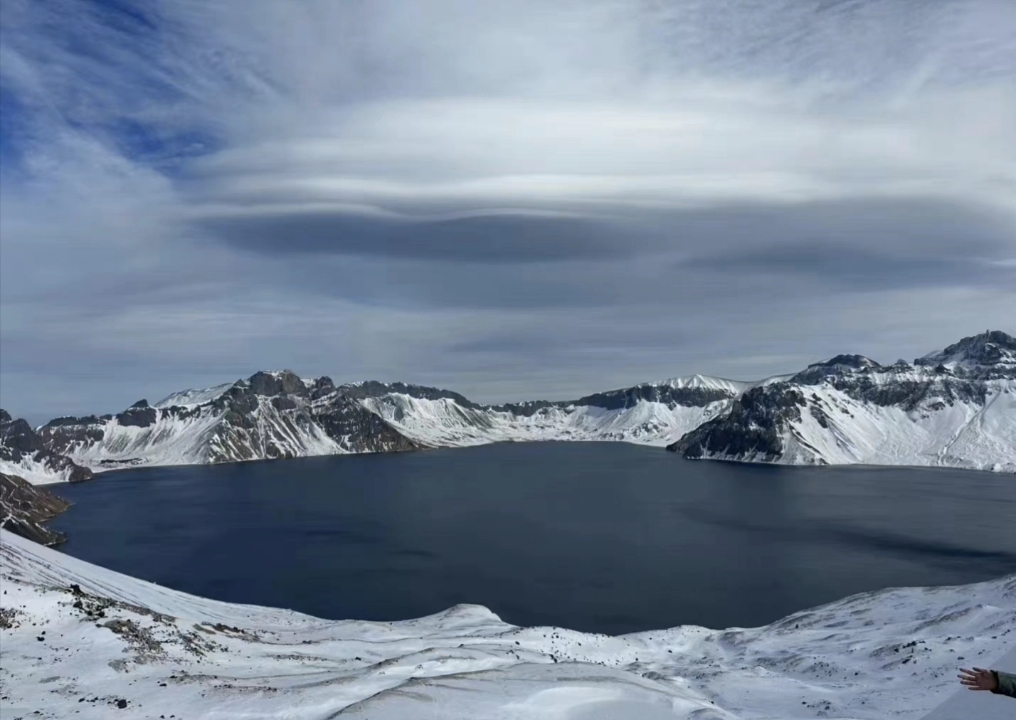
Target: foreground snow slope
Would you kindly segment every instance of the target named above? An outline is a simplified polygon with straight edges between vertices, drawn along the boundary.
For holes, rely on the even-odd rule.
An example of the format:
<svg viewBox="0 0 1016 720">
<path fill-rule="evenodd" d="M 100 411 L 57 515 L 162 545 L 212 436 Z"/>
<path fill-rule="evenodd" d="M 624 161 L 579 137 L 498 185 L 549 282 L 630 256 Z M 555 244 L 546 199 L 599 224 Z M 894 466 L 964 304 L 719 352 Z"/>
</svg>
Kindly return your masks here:
<svg viewBox="0 0 1016 720">
<path fill-rule="evenodd" d="M 959 688 L 953 676 L 958 665 L 993 665 L 1016 641 L 1016 576 L 965 587 L 891 590 L 862 595 L 794 615 L 761 629 L 716 631 L 690 626 L 618 637 L 586 634 L 554 628 L 519 628 L 506 624 L 481 606 L 460 606 L 427 618 L 391 623 L 321 620 L 288 611 L 215 602 L 172 591 L 79 561 L 0 531 L 0 633 L 0 715 L 4 718 L 253 718 L 393 720 L 399 718 L 604 720 L 613 718 L 723 720 L 810 718 L 920 718 L 944 701 L 979 710 L 959 717 L 987 719 L 1016 705 L 1005 698 L 949 698 Z"/>
</svg>

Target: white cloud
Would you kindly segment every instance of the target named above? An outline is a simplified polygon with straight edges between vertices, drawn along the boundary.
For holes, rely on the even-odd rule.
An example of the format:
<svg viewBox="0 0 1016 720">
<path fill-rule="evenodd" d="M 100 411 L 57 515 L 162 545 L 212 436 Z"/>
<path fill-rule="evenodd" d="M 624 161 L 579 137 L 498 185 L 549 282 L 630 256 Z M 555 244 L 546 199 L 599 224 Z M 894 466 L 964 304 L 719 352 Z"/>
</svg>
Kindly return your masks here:
<svg viewBox="0 0 1016 720">
<path fill-rule="evenodd" d="M 0 227 L 3 402 L 31 409 L 106 400 L 118 380 L 130 387 L 127 403 L 147 381 L 165 390 L 262 366 L 440 382 L 489 399 L 593 389 L 660 375 L 711 370 L 751 377 L 784 368 L 771 359 L 888 347 L 894 337 L 924 351 L 1010 317 L 1016 291 L 1003 288 L 1016 252 L 1016 7 L 1005 0 L 827 3 L 794 1 L 533 2 L 167 2 L 115 7 L 75 0 L 52 3 L 5 0 L 0 25 L 0 80 L 5 100 Z M 352 217 L 374 222 L 469 219 L 464 241 L 502 243 L 505 252 L 459 256 L 431 234 L 341 243 L 357 227 L 332 221 Z M 785 259 L 808 247 L 807 268 L 744 264 L 726 274 L 680 265 L 689 258 L 768 252 L 782 243 Z M 248 221 L 278 235 L 268 255 L 219 241 L 209 220 Z M 311 218 L 324 239 L 309 250 L 291 236 L 296 218 Z M 900 270 L 856 282 L 865 262 L 885 256 Z M 584 236 L 563 218 L 603 224 Z M 570 245 L 560 254 L 534 252 L 540 242 Z M 526 264 L 507 267 L 504 256 L 531 253 Z M 88 376 L 95 390 L 65 380 Z M 848 263 L 855 282 L 836 275 Z"/>
</svg>

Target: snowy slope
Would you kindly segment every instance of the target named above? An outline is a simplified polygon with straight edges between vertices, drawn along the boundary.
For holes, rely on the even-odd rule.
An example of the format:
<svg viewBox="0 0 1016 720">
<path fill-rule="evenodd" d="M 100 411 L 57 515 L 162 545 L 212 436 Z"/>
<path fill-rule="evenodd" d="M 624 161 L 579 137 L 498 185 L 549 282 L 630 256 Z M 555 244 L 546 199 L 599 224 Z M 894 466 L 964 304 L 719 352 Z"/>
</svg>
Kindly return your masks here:
<svg viewBox="0 0 1016 720">
<path fill-rule="evenodd" d="M 366 382 L 335 387 L 327 377 L 309 380 L 284 371 L 258 373 L 250 378 L 204 390 L 190 390 L 173 394 L 151 407 L 144 399 L 118 415 L 55 419 L 38 430 L 46 446 L 96 471 L 135 465 L 192 464 L 349 453 L 409 450 L 421 447 L 460 446 L 494 442 L 534 440 L 617 440 L 664 445 L 726 410 L 747 384 L 700 376 L 681 378 L 594 395 L 569 403 L 536 402 L 497 406 L 478 405 L 453 392 L 413 385 Z"/>
<path fill-rule="evenodd" d="M 465 446 L 495 442 L 548 440 L 621 441 L 663 446 L 728 409 L 733 398 L 715 401 L 703 406 L 674 406 L 647 400 L 639 400 L 633 405 L 621 408 L 604 408 L 596 405 L 556 404 L 541 408 L 529 415 L 495 408 L 465 408 L 449 399 L 429 400 L 398 394 L 364 399 L 364 405 L 409 437 L 423 444 L 433 446 Z"/>
<path fill-rule="evenodd" d="M 326 377 L 308 382 L 288 372 L 258 373 L 248 379 L 206 390 L 191 390 L 172 395 L 152 407 L 144 399 L 116 416 L 59 418 L 38 429 L 39 436 L 48 447 L 96 471 L 136 465 L 166 465 L 210 463 L 414 449 L 415 445 L 354 400 L 337 391 Z"/>
<path fill-rule="evenodd" d="M 29 456 L 15 462 L 0 459 L 0 474 L 20 477 L 34 485 L 40 485 L 56 483 L 69 482 L 74 469 L 67 467 L 55 467 L 45 462 L 38 462 Z"/>
<path fill-rule="evenodd" d="M 902 361 L 887 367 L 860 356 L 841 356 L 813 365 L 794 376 L 754 387 L 744 393 L 725 415 L 703 424 L 668 447 L 687 457 L 792 464 L 855 464 L 963 467 L 1016 473 L 1016 339 L 996 331 L 965 339 L 943 351 L 917 359 L 913 366 Z"/>
<path fill-rule="evenodd" d="M 93 476 L 91 471 L 75 463 L 69 458 L 46 447 L 42 440 L 24 419 L 14 419 L 8 413 L 0 408 L 0 474 L 19 477 L 34 485 L 61 482 L 74 482 L 86 480 Z"/>
<path fill-rule="evenodd" d="M 122 423 L 117 416 L 101 424 L 102 441 L 97 443 L 86 440 L 68 442 L 64 451 L 77 462 L 98 469 L 136 464 L 157 465 L 198 464 L 224 461 L 335 454 L 343 452 L 343 448 L 312 423 L 302 426 L 292 418 L 269 403 L 260 403 L 247 415 L 245 426 L 232 426 L 226 416 L 229 410 L 208 405 L 191 407 L 192 412 L 174 413 L 177 408 L 157 409 L 152 422 L 144 426 Z"/>
<path fill-rule="evenodd" d="M 173 394 L 153 406 L 142 400 L 118 415 L 59 418 L 37 430 L 45 449 L 96 471 L 126 466 L 226 462 L 348 453 L 379 452 L 536 440 L 617 441 L 666 446 L 691 458 L 794 464 L 938 465 L 1016 472 L 1016 340 L 996 330 L 966 339 L 915 361 L 885 366 L 859 355 L 840 355 L 794 374 L 748 383 L 700 375 L 637 385 L 564 402 L 535 401 L 483 406 L 451 391 L 408 384 L 371 381 L 335 386 L 329 378 L 304 379 L 289 371 L 262 372 L 230 384 Z M 34 467 L 12 466 L 9 471 L 31 478 Z"/>
<path fill-rule="evenodd" d="M 175 406 L 181 406 L 186 407 L 208 403 L 218 398 L 224 394 L 232 387 L 234 383 L 225 383 L 220 385 L 204 389 L 191 389 L 173 393 L 153 405 L 157 408 L 167 408 Z"/>
<path fill-rule="evenodd" d="M 3 532 L 0 536 L 0 570 L 4 592 L 0 597 L 0 717 L 83 718 L 288 718 L 434 719 L 603 720 L 610 718 L 726 720 L 809 718 L 870 719 L 921 718 L 944 702 L 958 711 L 953 717 L 991 719 L 1016 705 L 1006 698 L 957 695 L 956 668 L 962 665 L 992 666 L 1016 645 L 1016 576 L 965 587 L 890 590 L 862 595 L 794 615 L 764 628 L 717 631 L 689 626 L 611 638 L 546 627 L 520 628 L 508 625 L 480 606 L 462 606 L 422 619 L 388 623 L 320 620 L 288 611 L 216 602 L 176 592 L 96 567 Z"/>
<path fill-rule="evenodd" d="M 1016 472 L 1016 383 L 990 383 L 986 404 L 958 402 L 943 408 L 932 410 L 925 406 L 910 411 L 898 406 L 880 406 L 855 400 L 845 393 L 829 386 L 808 389 L 799 419 L 790 421 L 785 431 L 784 450 L 778 462 L 789 464 L 853 464 L 968 467 L 975 469 Z"/>
<path fill-rule="evenodd" d="M 143 457 L 146 464 L 187 464 L 209 462 L 212 456 L 210 445 L 214 429 L 222 415 L 209 408 L 191 415 L 181 416 L 161 410 L 155 411 L 153 423 L 143 425 L 121 422 L 121 418 L 115 416 L 105 420 L 87 424 L 88 429 L 102 434 L 102 442 L 95 442 L 88 436 L 71 438 L 61 446 L 61 450 L 77 462 L 97 470 L 122 465 L 139 464 L 138 459 Z M 47 426 L 39 430 L 45 437 L 53 437 L 54 430 Z"/>
</svg>

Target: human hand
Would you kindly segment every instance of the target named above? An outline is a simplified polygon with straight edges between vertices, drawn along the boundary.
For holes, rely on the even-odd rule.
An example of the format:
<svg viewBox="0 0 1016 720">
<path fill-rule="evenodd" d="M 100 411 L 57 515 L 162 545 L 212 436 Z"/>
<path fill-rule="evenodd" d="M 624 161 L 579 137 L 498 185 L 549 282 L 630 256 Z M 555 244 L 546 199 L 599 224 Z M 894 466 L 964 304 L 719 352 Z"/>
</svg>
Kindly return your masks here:
<svg viewBox="0 0 1016 720">
<path fill-rule="evenodd" d="M 998 689 L 998 680 L 996 675 L 990 670 L 975 667 L 973 670 L 965 669 L 961 669 L 961 674 L 958 676 L 964 686 L 973 691 L 993 691 Z"/>
</svg>

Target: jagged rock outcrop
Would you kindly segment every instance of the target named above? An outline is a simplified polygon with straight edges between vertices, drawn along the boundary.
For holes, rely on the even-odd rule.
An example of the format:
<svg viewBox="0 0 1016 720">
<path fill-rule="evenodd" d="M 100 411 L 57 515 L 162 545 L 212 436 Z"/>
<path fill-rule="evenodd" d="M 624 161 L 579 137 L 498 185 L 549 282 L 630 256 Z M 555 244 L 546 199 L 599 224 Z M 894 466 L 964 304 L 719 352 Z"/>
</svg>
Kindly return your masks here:
<svg viewBox="0 0 1016 720">
<path fill-rule="evenodd" d="M 81 467 L 69 458 L 47 446 L 38 435 L 24 419 L 14 419 L 7 411 L 0 409 L 0 472 L 21 477 L 35 484 L 66 481 L 75 482 L 86 480 L 92 477 L 92 471 L 85 467 Z"/>
<path fill-rule="evenodd" d="M 801 408 L 807 405 L 802 393 L 787 383 L 775 383 L 749 389 L 734 403 L 728 414 L 707 422 L 687 434 L 666 449 L 683 452 L 688 459 L 696 459 L 723 454 L 735 456 L 744 461 L 772 462 L 782 457 L 785 449 L 783 438 L 788 428 L 801 420 Z"/>
<path fill-rule="evenodd" d="M 0 527 L 33 541 L 45 545 L 54 545 L 66 540 L 64 534 L 46 527 L 44 523 L 69 508 L 71 503 L 41 487 L 35 486 L 23 478 L 0 472 Z"/>
<path fill-rule="evenodd" d="M 935 352 L 915 360 L 915 364 L 920 366 L 949 367 L 952 371 L 987 379 L 998 377 L 1011 377 L 1016 367 L 1016 339 L 1003 331 L 989 331 L 981 334 L 965 338 L 939 352 Z"/>
<path fill-rule="evenodd" d="M 692 459 L 706 458 L 745 461 L 820 464 L 864 463 L 875 464 L 944 465 L 1016 472 L 1016 340 L 1003 332 L 989 331 L 918 359 L 912 365 L 902 361 L 886 367 L 860 355 L 840 355 L 812 366 L 784 381 L 768 383 L 748 390 L 732 407 L 729 413 L 701 425 L 667 448 Z"/>
<path fill-rule="evenodd" d="M 336 388 L 328 377 L 306 382 L 290 371 L 276 373 L 258 372 L 249 378 L 213 390 L 179 393 L 153 406 L 143 399 L 116 416 L 59 418 L 38 429 L 45 446 L 68 455 L 97 470 L 138 465 L 212 463 L 349 453 L 405 451 L 421 447 L 363 406 L 347 388 Z"/>
</svg>

